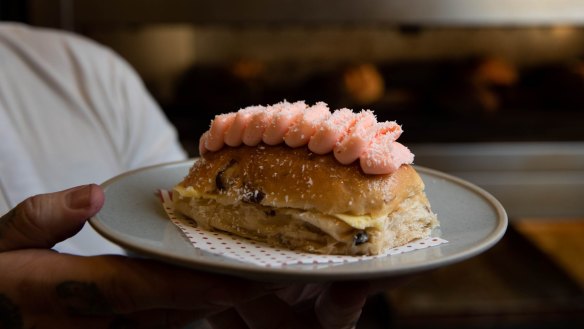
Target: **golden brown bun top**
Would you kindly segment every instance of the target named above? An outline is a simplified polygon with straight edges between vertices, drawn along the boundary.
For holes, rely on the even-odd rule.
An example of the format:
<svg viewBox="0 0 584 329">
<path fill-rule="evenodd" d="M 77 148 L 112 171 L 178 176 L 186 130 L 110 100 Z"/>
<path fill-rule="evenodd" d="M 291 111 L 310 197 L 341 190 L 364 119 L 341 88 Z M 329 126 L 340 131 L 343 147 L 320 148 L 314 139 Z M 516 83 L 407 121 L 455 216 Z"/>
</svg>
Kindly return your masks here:
<svg viewBox="0 0 584 329">
<path fill-rule="evenodd" d="M 424 187 L 421 179 L 413 167 L 404 164 L 394 174 L 380 175 L 370 175 L 363 173 L 357 162 L 351 165 L 343 165 L 337 162 L 332 154 L 320 155 L 311 152 L 306 148 L 291 148 L 284 145 L 269 146 L 263 144 L 255 147 L 242 146 L 234 148 L 226 146 L 219 151 L 207 153 L 193 165 L 188 175 L 179 185 L 185 187 L 192 186 L 198 193 L 217 196 L 219 201 L 229 204 L 241 201 L 281 208 L 315 209 L 326 214 L 345 214 L 378 216 L 387 214 L 395 209 L 403 199 L 422 191 Z"/>
</svg>

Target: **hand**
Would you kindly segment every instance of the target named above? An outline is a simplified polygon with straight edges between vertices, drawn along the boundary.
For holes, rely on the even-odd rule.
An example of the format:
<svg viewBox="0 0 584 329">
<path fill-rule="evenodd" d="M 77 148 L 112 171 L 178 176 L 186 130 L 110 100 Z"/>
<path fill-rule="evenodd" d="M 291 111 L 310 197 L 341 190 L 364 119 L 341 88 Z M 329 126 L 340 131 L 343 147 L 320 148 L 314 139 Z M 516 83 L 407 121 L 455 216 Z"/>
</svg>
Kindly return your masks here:
<svg viewBox="0 0 584 329">
<path fill-rule="evenodd" d="M 26 200 L 0 218 L 0 328 L 128 328 L 178 328 L 190 321 L 223 311 L 235 305 L 269 294 L 277 288 L 272 284 L 245 281 L 231 277 L 197 272 L 163 264 L 153 261 L 114 256 L 83 257 L 58 253 L 49 249 L 55 244 L 75 234 L 84 224 L 86 219 L 96 213 L 104 203 L 103 191 L 96 185 L 88 185 L 60 192 L 35 196 Z"/>
<path fill-rule="evenodd" d="M 308 328 L 315 329 L 353 329 L 357 324 L 363 307 L 368 296 L 393 289 L 411 280 L 418 276 L 405 275 L 381 279 L 313 284 L 296 284 L 286 285 L 276 292 L 250 301 L 241 303 L 235 307 L 209 317 L 208 321 L 214 329 L 265 329 L 269 328 L 286 329 Z"/>
<path fill-rule="evenodd" d="M 103 206 L 104 196 L 99 186 L 89 185 L 51 194 L 39 195 L 28 199 L 0 218 L 0 328 L 125 328 L 178 328 L 194 320 L 205 318 L 215 328 L 235 329 L 240 328 L 273 328 L 284 329 L 307 328 L 337 329 L 354 327 L 368 295 L 385 289 L 399 281 L 393 279 L 377 282 L 341 282 L 329 284 L 273 284 L 248 281 L 232 277 L 193 271 L 147 260 L 113 256 L 82 257 L 57 253 L 49 249 L 55 244 L 75 234 L 84 225 L 86 218 L 93 216 Z"/>
<path fill-rule="evenodd" d="M 242 329 L 246 328 L 255 329 L 265 328 L 292 329 L 300 328 L 323 329 L 345 329 L 355 328 L 363 306 L 369 293 L 369 283 L 363 281 L 359 282 L 340 282 L 329 284 L 302 284 L 290 285 L 273 294 L 264 296 L 238 305 L 219 314 L 209 317 L 208 321 L 214 329 Z"/>
</svg>

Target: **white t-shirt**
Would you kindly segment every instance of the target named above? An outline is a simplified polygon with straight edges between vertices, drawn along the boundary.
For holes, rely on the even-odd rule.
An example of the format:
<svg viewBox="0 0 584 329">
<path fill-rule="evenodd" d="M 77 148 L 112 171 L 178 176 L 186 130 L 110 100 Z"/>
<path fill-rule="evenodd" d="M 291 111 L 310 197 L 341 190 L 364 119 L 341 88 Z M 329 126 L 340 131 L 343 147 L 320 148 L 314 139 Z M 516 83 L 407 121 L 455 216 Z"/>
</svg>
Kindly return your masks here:
<svg viewBox="0 0 584 329">
<path fill-rule="evenodd" d="M 176 132 L 147 91 L 135 71 L 114 52 L 85 38 L 65 32 L 31 27 L 13 23 L 0 23 L 0 214 L 3 214 L 27 197 L 37 194 L 56 191 L 87 183 L 100 183 L 123 172 L 147 165 L 184 159 L 186 155 L 178 141 Z M 122 253 L 120 249 L 97 235 L 87 224 L 80 234 L 57 246 L 56 250 L 86 255 L 106 253 Z"/>
</svg>

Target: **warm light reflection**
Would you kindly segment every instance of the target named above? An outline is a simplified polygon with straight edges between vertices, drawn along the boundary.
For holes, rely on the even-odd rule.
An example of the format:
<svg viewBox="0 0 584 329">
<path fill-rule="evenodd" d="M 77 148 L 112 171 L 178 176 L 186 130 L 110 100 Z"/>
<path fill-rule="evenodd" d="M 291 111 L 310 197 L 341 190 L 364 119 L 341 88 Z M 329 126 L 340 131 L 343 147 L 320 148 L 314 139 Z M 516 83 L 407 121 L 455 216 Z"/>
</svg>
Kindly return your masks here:
<svg viewBox="0 0 584 329">
<path fill-rule="evenodd" d="M 576 32 L 576 28 L 573 26 L 561 25 L 557 25 L 559 26 L 555 26 L 551 27 L 551 32 L 554 37 L 561 38 L 567 38 L 573 36 Z"/>
</svg>

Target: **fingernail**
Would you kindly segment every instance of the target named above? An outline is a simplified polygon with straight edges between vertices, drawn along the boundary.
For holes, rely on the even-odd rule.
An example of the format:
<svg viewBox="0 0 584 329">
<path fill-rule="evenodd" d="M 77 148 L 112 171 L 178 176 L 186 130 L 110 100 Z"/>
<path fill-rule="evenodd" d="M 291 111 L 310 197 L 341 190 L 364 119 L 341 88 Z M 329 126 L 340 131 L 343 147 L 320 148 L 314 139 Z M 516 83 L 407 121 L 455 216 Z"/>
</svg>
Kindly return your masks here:
<svg viewBox="0 0 584 329">
<path fill-rule="evenodd" d="M 82 209 L 87 207 L 90 205 L 91 195 L 92 190 L 91 185 L 86 185 L 71 189 L 66 195 L 66 201 L 69 208 L 74 209 Z"/>
</svg>

